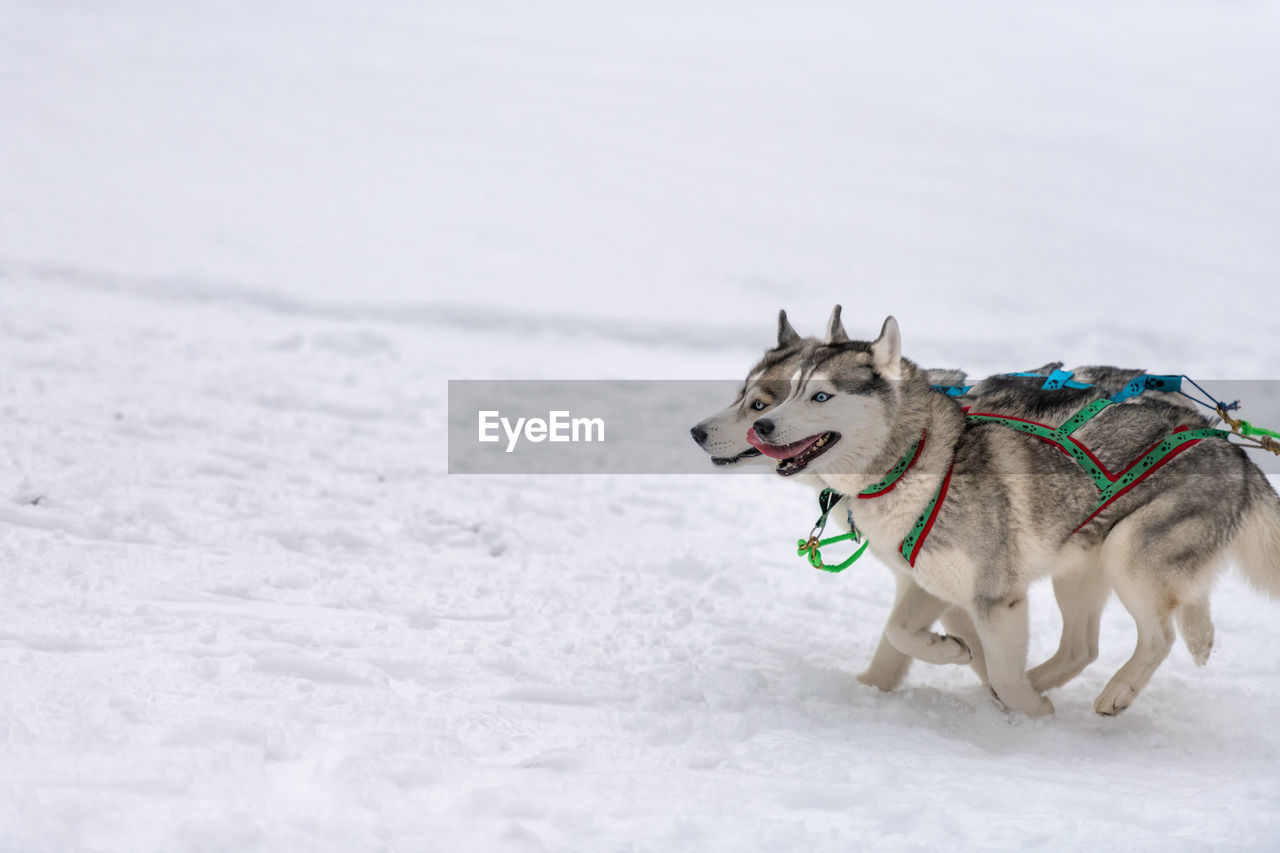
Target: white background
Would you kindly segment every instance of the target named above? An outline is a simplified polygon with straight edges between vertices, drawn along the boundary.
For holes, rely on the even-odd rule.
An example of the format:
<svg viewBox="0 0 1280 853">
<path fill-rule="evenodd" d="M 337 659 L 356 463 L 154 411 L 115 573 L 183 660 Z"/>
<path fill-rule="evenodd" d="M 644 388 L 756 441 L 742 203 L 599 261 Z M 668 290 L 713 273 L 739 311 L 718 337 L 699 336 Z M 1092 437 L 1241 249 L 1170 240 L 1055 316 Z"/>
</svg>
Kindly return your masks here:
<svg viewBox="0 0 1280 853">
<path fill-rule="evenodd" d="M 1097 719 L 1090 702 L 1133 647 L 1132 620 L 1113 602 L 1104 618 L 1102 659 L 1052 696 L 1058 714 L 1039 722 L 1006 717 L 967 671 L 916 665 L 903 691 L 883 695 L 856 683 L 889 609 L 891 578 L 871 560 L 835 578 L 809 570 L 790 545 L 812 522 L 812 495 L 769 478 L 461 478 L 445 476 L 445 379 L 739 377 L 769 341 L 779 306 L 809 333 L 842 301 L 851 334 L 870 337 L 890 311 L 901 320 L 907 356 L 980 374 L 1065 359 L 1221 378 L 1273 375 L 1280 252 L 1280 13 L 1275 3 L 645 3 L 40 3 L 0 0 L 0 846 L 6 849 L 805 850 L 1072 847 L 1189 850 L 1274 847 L 1280 838 L 1280 666 L 1276 608 L 1229 575 L 1213 599 L 1219 643 L 1203 671 L 1179 644 L 1130 712 Z M 1044 584 L 1033 596 L 1033 659 L 1052 652 L 1060 623 Z"/>
</svg>

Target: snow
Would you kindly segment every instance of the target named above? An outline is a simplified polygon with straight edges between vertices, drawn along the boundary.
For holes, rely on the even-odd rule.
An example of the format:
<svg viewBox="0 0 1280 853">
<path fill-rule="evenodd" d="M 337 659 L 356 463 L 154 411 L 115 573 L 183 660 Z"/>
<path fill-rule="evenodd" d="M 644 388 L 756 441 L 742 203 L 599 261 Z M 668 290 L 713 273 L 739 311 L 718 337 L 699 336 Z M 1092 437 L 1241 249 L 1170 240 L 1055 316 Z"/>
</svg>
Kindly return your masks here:
<svg viewBox="0 0 1280 853">
<path fill-rule="evenodd" d="M 1274 849 L 1280 839 L 1280 683 L 1275 606 L 1229 575 L 1212 599 L 1218 642 L 1205 670 L 1179 644 L 1133 708 L 1117 720 L 1095 717 L 1090 703 L 1133 648 L 1132 620 L 1114 601 L 1104 615 L 1101 659 L 1052 696 L 1058 713 L 1040 721 L 1007 717 L 967 670 L 915 665 L 903 690 L 885 695 L 856 683 L 891 605 L 891 576 L 868 558 L 839 577 L 810 571 L 788 546 L 813 520 L 812 494 L 768 477 L 446 475 L 446 379 L 740 377 L 767 343 L 778 306 L 810 333 L 841 300 L 851 334 L 869 336 L 895 312 L 910 357 L 982 373 L 1054 360 L 1111 362 L 1210 378 L 1263 378 L 1280 353 L 1274 330 L 1280 211 L 1279 13 L 1267 3 L 835 4 L 383 4 L 329 3 L 5 4 L 0 10 L 0 289 L 0 848 L 15 850 L 800 850 L 992 848 Z M 1049 588 L 1033 589 L 1032 663 L 1052 652 L 1060 625 Z"/>
</svg>

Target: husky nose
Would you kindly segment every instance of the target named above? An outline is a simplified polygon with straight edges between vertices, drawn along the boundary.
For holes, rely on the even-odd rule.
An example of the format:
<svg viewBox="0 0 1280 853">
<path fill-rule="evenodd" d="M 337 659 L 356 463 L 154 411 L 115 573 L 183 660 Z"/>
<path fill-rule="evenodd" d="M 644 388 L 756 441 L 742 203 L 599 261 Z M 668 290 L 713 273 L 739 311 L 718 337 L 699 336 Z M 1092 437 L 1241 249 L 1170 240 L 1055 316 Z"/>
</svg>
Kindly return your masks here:
<svg viewBox="0 0 1280 853">
<path fill-rule="evenodd" d="M 757 436 L 763 438 L 768 436 L 774 431 L 775 427 L 774 423 L 771 419 L 763 418 L 755 421 L 753 427 Z"/>
<path fill-rule="evenodd" d="M 708 437 L 707 431 L 700 425 L 691 428 L 690 433 L 697 444 L 704 445 Z"/>
</svg>

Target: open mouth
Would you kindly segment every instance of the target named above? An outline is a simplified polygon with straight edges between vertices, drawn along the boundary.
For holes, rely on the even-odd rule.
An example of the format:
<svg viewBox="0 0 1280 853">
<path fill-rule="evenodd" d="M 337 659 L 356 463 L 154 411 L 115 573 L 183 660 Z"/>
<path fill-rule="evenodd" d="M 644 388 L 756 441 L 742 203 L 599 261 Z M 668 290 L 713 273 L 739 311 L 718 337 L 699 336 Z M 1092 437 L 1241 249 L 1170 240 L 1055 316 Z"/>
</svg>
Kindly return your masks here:
<svg viewBox="0 0 1280 853">
<path fill-rule="evenodd" d="M 751 447 L 746 450 L 732 457 L 720 457 L 712 456 L 712 462 L 718 466 L 724 466 L 734 464 L 744 459 L 761 455 L 761 451 L 755 447 Z"/>
<path fill-rule="evenodd" d="M 775 472 L 783 476 L 790 476 L 799 472 L 815 459 L 833 446 L 840 438 L 840 433 L 828 432 L 812 436 L 787 445 L 772 445 L 760 439 L 753 428 L 747 432 L 747 441 L 765 455 L 779 460 Z"/>
</svg>

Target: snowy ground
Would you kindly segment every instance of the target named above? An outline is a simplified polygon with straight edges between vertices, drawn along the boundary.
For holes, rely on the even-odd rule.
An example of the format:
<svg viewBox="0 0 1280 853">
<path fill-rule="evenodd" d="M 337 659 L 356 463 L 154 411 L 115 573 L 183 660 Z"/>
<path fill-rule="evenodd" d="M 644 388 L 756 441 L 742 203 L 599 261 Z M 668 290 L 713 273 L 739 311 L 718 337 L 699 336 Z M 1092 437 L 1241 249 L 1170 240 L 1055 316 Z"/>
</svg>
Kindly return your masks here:
<svg viewBox="0 0 1280 853">
<path fill-rule="evenodd" d="M 446 379 L 738 377 L 766 343 L 780 305 L 808 332 L 841 300 L 852 333 L 871 334 L 888 311 L 900 317 L 909 356 L 983 373 L 1047 360 L 1106 361 L 1209 377 L 1259 378 L 1280 358 L 1275 329 L 1280 130 L 1280 11 L 1270 3 L 982 4 L 980 13 L 939 4 L 647 4 L 623 11 L 592 4 L 318 4 L 0 4 L 0 629 L 0 848 L 7 850 L 803 850 L 1082 847 L 1182 850 L 1280 848 L 1280 666 L 1276 607 L 1228 576 L 1213 599 L 1219 645 L 1202 671 L 1179 644 L 1134 708 L 1116 720 L 1093 716 L 1090 702 L 1133 647 L 1132 622 L 1114 602 L 1104 618 L 1101 660 L 1052 696 L 1058 714 L 1038 722 L 1006 717 L 967 671 L 915 666 L 903 691 L 883 695 L 857 683 L 890 605 L 891 579 L 873 560 L 835 578 L 808 570 L 788 547 L 812 519 L 811 494 L 766 477 L 448 477 L 443 443 Z M 1034 590 L 1032 658 L 1051 652 L 1059 626 L 1049 589 Z"/>
</svg>

